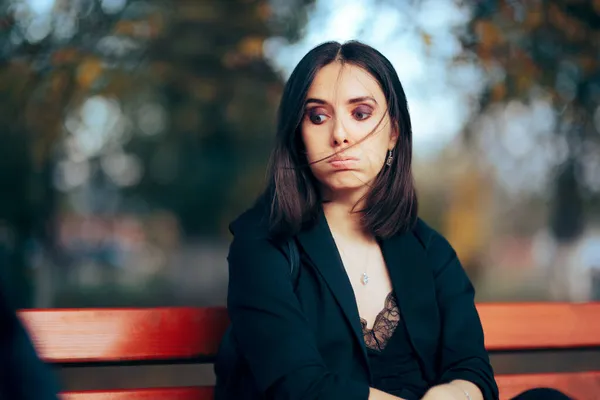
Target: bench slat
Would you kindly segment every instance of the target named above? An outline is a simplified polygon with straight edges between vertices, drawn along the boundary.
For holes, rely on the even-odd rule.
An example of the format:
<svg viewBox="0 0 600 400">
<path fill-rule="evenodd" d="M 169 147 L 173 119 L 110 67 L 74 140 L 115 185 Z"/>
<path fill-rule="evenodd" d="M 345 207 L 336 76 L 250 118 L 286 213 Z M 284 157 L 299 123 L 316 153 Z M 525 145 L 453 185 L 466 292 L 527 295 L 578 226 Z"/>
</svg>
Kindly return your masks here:
<svg viewBox="0 0 600 400">
<path fill-rule="evenodd" d="M 548 387 L 560 390 L 569 396 L 575 399 L 592 399 L 593 392 L 600 396 L 600 372 L 554 373 L 540 374 L 498 375 L 496 380 L 500 389 L 500 400 L 507 400 L 512 398 L 528 389 L 539 387 Z"/>
<path fill-rule="evenodd" d="M 46 361 L 56 363 L 105 362 L 181 359 L 203 357 L 210 358 L 216 351 L 221 338 L 229 322 L 225 307 L 208 308 L 97 309 L 79 309 L 22 310 L 18 314 L 31 334 L 37 349 Z M 600 303 L 571 304 L 567 303 L 517 303 L 499 304 L 487 303 L 477 305 L 486 335 L 486 346 L 490 351 L 591 347 L 600 347 Z M 561 390 L 575 398 L 589 398 L 590 393 L 600 393 L 600 371 L 592 372 L 504 375 L 496 376 L 501 390 L 501 399 L 508 399 L 530 388 L 537 387 L 551 387 Z M 62 400 L 211 400 L 213 395 L 212 387 L 177 388 L 72 392 L 62 394 Z"/>
<path fill-rule="evenodd" d="M 600 372 L 580 372 L 574 373 L 503 375 L 495 377 L 500 388 L 500 400 L 507 400 L 529 389 L 537 387 L 551 387 L 562 391 L 573 398 L 580 399 L 589 398 L 590 393 L 600 393 Z M 98 391 L 69 392 L 61 395 L 61 400 L 213 400 L 213 387 L 194 387 L 192 388 L 173 388 L 126 390 Z"/>
<path fill-rule="evenodd" d="M 90 309 L 72 310 L 68 309 L 28 310 L 18 312 L 20 317 L 31 334 L 35 346 L 42 358 L 51 363 L 75 363 L 104 361 L 181 359 L 200 356 L 213 356 L 228 324 L 226 308 L 155 308 L 153 309 Z"/>
<path fill-rule="evenodd" d="M 66 392 L 61 394 L 61 400 L 213 400 L 213 387 L 182 387 L 180 388 L 167 388 L 147 389 L 125 390 L 97 391 Z"/>
<path fill-rule="evenodd" d="M 19 311 L 20 316 L 31 333 L 37 349 L 45 360 L 54 363 L 66 363 L 110 361 L 177 359 L 202 356 L 210 357 L 215 354 L 222 335 L 229 323 L 225 307 L 209 308 L 100 309 L 89 309 L 73 310 L 67 309 L 29 310 Z M 482 321 L 486 338 L 486 347 L 490 350 L 512 350 L 544 348 L 571 348 L 600 346 L 600 303 L 571 304 L 567 303 L 516 303 L 500 304 L 486 303 L 477 305 Z"/>
<path fill-rule="evenodd" d="M 507 303 L 501 304 L 487 303 L 478 305 L 478 309 L 485 332 L 486 346 L 489 350 L 513 350 L 567 348 L 588 347 L 600 346 L 600 303 Z"/>
</svg>

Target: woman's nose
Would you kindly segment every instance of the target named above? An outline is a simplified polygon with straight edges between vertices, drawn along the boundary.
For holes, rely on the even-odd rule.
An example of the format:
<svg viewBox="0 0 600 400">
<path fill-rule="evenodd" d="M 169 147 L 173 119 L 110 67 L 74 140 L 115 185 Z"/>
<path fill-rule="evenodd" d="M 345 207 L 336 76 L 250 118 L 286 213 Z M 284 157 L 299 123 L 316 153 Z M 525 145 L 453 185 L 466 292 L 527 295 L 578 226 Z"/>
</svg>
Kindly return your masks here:
<svg viewBox="0 0 600 400">
<path fill-rule="evenodd" d="M 332 138 L 332 143 L 335 147 L 340 145 L 349 143 L 349 140 L 348 135 L 343 123 L 340 120 L 336 121 L 333 127 Z"/>
</svg>

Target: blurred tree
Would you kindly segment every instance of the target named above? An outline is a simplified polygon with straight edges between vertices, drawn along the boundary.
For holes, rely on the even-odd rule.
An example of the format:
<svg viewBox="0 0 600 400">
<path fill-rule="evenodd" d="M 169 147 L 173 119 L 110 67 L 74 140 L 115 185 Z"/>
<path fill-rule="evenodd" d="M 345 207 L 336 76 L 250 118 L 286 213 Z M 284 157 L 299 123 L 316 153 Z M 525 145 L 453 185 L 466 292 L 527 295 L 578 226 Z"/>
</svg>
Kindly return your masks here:
<svg viewBox="0 0 600 400">
<path fill-rule="evenodd" d="M 577 237 L 583 231 L 585 198 L 597 197 L 598 191 L 586 184 L 584 175 L 597 174 L 600 167 L 596 159 L 600 153 L 600 119 L 598 121 L 600 97 L 600 0 L 539 0 L 526 2 L 510 0 L 480 0 L 474 3 L 473 14 L 467 34 L 463 36 L 464 52 L 461 57 L 476 55 L 489 77 L 489 83 L 481 99 L 482 113 L 496 105 L 516 100 L 527 102 L 541 98 L 551 103 L 556 113 L 555 135 L 561 140 L 555 141 L 565 147 L 565 156 L 556 168 L 550 194 L 551 208 L 549 225 L 556 239 L 561 242 L 569 242 Z M 471 140 L 470 135 L 478 131 L 467 130 L 465 140 Z"/>
<path fill-rule="evenodd" d="M 31 306 L 28 254 L 32 244 L 41 243 L 48 254 L 54 252 L 55 222 L 59 206 L 86 213 L 144 212 L 150 209 L 169 209 L 177 215 L 189 235 L 224 232 L 225 221 L 245 206 L 262 182 L 268 140 L 271 136 L 276 106 L 283 82 L 266 60 L 263 51 L 266 39 L 277 36 L 292 42 L 299 38 L 313 0 L 268 1 L 264 0 L 197 1 L 125 0 L 57 0 L 46 2 L 10 0 L 0 5 L 0 189 L 0 245 L 10 253 L 10 278 L 19 296 L 18 307 Z"/>
<path fill-rule="evenodd" d="M 148 171 L 140 185 L 134 189 L 144 197 L 178 213 L 187 232 L 193 234 L 203 234 L 226 230 L 226 223 L 245 206 L 261 186 L 275 119 L 275 110 L 283 84 L 281 79 L 266 61 L 263 52 L 265 41 L 274 35 L 285 35 L 288 40 L 297 39 L 306 18 L 311 1 L 297 0 L 291 2 L 237 1 L 235 8 L 228 2 L 207 2 L 201 7 L 182 1 L 168 18 L 169 33 L 150 44 L 148 54 L 160 82 L 158 86 L 163 103 L 169 106 L 169 137 L 153 144 L 131 141 L 131 147 L 139 146 L 149 153 L 145 167 Z M 163 168 L 173 168 L 170 179 Z"/>
</svg>

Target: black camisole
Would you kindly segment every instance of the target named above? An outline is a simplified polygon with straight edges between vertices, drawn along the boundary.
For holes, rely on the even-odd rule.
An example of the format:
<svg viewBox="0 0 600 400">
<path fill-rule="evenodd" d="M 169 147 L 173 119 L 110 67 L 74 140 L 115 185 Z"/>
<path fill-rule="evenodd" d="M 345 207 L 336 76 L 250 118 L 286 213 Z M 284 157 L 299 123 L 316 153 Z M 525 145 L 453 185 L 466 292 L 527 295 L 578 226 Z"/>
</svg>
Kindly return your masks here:
<svg viewBox="0 0 600 400">
<path fill-rule="evenodd" d="M 416 400 L 422 398 L 428 388 L 428 384 L 423 375 L 416 355 L 413 349 L 398 307 L 396 297 L 393 291 L 386 297 L 383 310 L 377 315 L 372 329 L 368 329 L 366 321 L 361 318 L 361 323 L 364 341 L 366 348 L 371 369 L 374 387 L 390 394 L 409 400 Z"/>
</svg>

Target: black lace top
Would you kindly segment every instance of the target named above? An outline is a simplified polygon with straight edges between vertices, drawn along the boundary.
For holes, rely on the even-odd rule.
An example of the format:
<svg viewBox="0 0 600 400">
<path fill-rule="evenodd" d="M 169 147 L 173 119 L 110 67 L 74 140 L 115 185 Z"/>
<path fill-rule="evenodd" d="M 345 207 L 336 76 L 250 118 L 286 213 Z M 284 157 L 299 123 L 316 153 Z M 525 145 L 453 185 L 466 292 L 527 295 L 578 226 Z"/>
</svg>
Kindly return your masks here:
<svg viewBox="0 0 600 400">
<path fill-rule="evenodd" d="M 370 349 L 382 351 L 386 347 L 387 343 L 392 336 L 400 320 L 400 313 L 393 292 L 390 292 L 386 298 L 384 304 L 384 309 L 377 315 L 372 329 L 368 329 L 366 320 L 361 317 L 361 324 L 365 345 Z"/>
<path fill-rule="evenodd" d="M 366 346 L 372 373 L 374 387 L 394 395 L 410 400 L 422 398 L 427 390 L 428 386 L 420 368 L 418 360 L 410 343 L 406 329 L 401 317 L 394 292 L 390 292 L 386 298 L 383 310 L 377 315 L 372 329 L 367 329 L 367 322 L 361 317 L 361 323 L 364 341 Z"/>
</svg>

